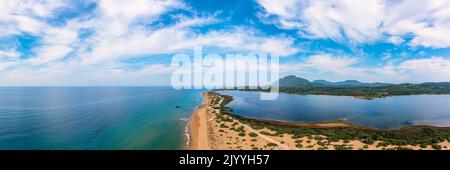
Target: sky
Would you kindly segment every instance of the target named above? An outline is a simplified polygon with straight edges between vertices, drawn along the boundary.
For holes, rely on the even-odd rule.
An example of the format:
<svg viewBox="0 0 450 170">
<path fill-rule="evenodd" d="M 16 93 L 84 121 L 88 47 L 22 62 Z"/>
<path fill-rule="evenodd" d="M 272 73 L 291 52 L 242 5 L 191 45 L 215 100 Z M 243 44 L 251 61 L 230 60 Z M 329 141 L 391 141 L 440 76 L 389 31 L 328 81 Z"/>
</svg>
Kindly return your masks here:
<svg viewBox="0 0 450 170">
<path fill-rule="evenodd" d="M 171 73 L 176 69 L 169 64 L 173 55 L 179 53 L 192 53 L 194 46 L 202 46 L 205 53 L 256 53 L 279 54 L 281 76 L 293 74 L 310 80 L 323 79 L 334 81 L 353 79 L 368 82 L 413 83 L 450 81 L 450 0 L 294 0 L 103 0 L 0 0 L 0 86 L 126 86 L 169 85 Z"/>
</svg>

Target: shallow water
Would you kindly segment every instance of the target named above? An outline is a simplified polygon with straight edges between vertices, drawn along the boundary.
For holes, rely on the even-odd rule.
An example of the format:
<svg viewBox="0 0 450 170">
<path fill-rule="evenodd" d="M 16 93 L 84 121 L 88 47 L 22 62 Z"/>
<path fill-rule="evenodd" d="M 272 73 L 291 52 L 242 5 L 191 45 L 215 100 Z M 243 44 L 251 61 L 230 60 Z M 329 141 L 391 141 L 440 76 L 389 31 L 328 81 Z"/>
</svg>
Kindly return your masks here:
<svg viewBox="0 0 450 170">
<path fill-rule="evenodd" d="M 185 127 L 191 114 L 202 101 L 201 91 L 195 90 L 174 90 L 168 87 L 74 87 L 70 88 L 50 87 L 32 87 L 28 88 L 0 88 L 0 149 L 185 149 Z M 179 108 L 175 108 L 178 104 Z"/>
</svg>

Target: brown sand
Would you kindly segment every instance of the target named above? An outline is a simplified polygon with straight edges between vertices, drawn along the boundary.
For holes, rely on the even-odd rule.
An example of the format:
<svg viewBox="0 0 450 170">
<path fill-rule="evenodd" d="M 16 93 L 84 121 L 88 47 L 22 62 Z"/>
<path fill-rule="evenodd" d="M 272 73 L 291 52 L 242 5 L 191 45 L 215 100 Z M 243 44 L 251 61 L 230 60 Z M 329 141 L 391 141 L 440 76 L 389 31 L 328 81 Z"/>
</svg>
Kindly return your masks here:
<svg viewBox="0 0 450 170">
<path fill-rule="evenodd" d="M 189 123 L 189 131 L 190 139 L 188 148 L 194 150 L 206 150 L 211 149 L 208 142 L 209 141 L 207 116 L 209 108 L 209 101 L 210 101 L 207 95 L 203 94 L 204 98 L 205 96 L 204 102 L 193 114 Z"/>
</svg>

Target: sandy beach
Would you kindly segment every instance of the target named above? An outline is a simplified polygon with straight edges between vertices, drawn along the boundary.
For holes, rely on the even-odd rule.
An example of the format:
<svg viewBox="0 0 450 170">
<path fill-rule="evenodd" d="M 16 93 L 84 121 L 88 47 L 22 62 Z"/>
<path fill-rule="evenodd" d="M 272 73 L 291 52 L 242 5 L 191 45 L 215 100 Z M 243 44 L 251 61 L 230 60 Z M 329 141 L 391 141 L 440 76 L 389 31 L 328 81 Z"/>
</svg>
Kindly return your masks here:
<svg viewBox="0 0 450 170">
<path fill-rule="evenodd" d="M 325 136 L 315 135 L 305 136 L 300 138 L 296 138 L 291 134 L 279 134 L 267 128 L 256 129 L 249 125 L 244 123 L 233 117 L 225 114 L 220 114 L 219 107 L 224 99 L 215 93 L 204 93 L 204 103 L 194 112 L 188 125 L 190 138 L 188 149 L 195 150 L 334 150 L 338 149 L 355 150 L 374 150 L 399 149 L 399 146 L 391 145 L 383 145 L 383 141 L 375 141 L 369 145 L 357 140 L 347 140 L 331 141 Z M 341 127 L 354 126 L 343 122 L 336 121 L 334 122 L 310 123 L 296 123 L 282 122 L 283 124 L 293 126 L 300 128 L 309 126 L 316 127 Z M 423 150 L 433 150 L 431 144 L 425 147 L 408 145 L 400 147 L 404 149 Z M 450 150 L 450 143 L 447 141 L 438 143 L 443 150 Z"/>
<path fill-rule="evenodd" d="M 208 128 L 208 124 L 207 120 L 209 109 L 209 104 L 210 100 L 207 94 L 206 93 L 202 95 L 205 97 L 203 104 L 197 108 L 197 109 L 193 114 L 190 121 L 189 122 L 189 140 L 190 138 L 188 149 L 195 150 L 206 150 L 211 149 L 209 145 L 209 141 Z"/>
</svg>

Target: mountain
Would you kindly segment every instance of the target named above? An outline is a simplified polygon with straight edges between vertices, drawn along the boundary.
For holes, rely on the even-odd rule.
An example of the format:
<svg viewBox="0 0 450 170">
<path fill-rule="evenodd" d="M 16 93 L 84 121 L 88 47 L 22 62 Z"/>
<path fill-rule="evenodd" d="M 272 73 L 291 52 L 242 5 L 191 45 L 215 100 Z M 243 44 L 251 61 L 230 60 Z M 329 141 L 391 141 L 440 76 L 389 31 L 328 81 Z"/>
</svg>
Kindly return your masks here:
<svg viewBox="0 0 450 170">
<path fill-rule="evenodd" d="M 338 82 L 332 82 L 325 80 L 316 80 L 312 82 L 302 78 L 291 75 L 283 78 L 279 79 L 280 88 L 280 92 L 287 93 L 307 95 L 313 94 L 316 95 L 329 95 L 348 96 L 352 96 L 363 99 L 372 99 L 398 95 L 408 95 L 431 94 L 450 94 L 450 82 L 429 82 L 418 84 L 405 83 L 401 84 L 375 83 L 366 83 L 355 80 L 349 80 Z"/>
<path fill-rule="evenodd" d="M 419 84 L 421 85 L 436 86 L 450 86 L 450 82 L 426 82 L 424 83 Z"/>
<path fill-rule="evenodd" d="M 425 88 L 429 88 L 438 89 L 444 90 L 442 89 L 450 90 L 450 82 L 425 82 L 427 83 L 422 83 L 417 85 L 417 86 Z"/>
<path fill-rule="evenodd" d="M 314 84 L 307 80 L 303 78 L 297 77 L 293 75 L 289 75 L 291 76 L 287 76 L 279 80 L 279 86 L 282 87 L 290 87 L 301 86 L 310 85 L 314 85 Z"/>
<path fill-rule="evenodd" d="M 313 82 L 314 84 L 323 85 L 336 85 L 334 84 L 336 83 L 325 80 L 314 80 Z"/>
<path fill-rule="evenodd" d="M 335 85 L 340 86 L 365 86 L 369 84 L 370 83 L 363 83 L 356 80 L 344 80 L 346 81 L 336 82 Z"/>
<path fill-rule="evenodd" d="M 344 86 L 349 86 L 370 87 L 377 87 L 393 85 L 394 84 L 384 83 L 366 83 L 355 80 L 348 80 L 337 82 L 333 82 L 325 80 L 315 80 L 311 82 L 309 80 L 291 75 L 283 78 L 279 80 L 280 86 L 280 87 L 284 87 L 305 86 L 339 86 L 337 87 Z"/>
</svg>

